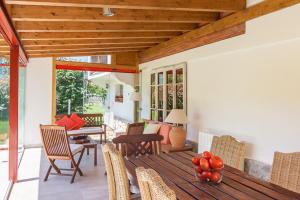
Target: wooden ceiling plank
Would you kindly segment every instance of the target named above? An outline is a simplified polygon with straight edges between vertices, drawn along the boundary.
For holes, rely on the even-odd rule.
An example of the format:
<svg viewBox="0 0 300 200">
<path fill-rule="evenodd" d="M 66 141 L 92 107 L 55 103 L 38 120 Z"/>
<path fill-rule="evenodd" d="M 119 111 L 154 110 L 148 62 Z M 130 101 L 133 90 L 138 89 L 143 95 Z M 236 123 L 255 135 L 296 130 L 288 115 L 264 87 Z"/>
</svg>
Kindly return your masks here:
<svg viewBox="0 0 300 200">
<path fill-rule="evenodd" d="M 32 58 L 37 57 L 63 57 L 70 56 L 74 57 L 79 56 L 84 56 L 101 55 L 109 55 L 122 52 L 138 52 L 138 50 L 129 50 L 123 51 L 120 50 L 116 51 L 106 51 L 88 52 L 84 52 L 62 53 L 33 53 L 28 56 Z"/>
<path fill-rule="evenodd" d="M 92 52 L 104 50 L 108 50 L 112 49 L 114 50 L 119 49 L 117 50 L 128 49 L 145 49 L 151 47 L 151 46 L 147 45 L 149 46 L 141 46 L 137 47 L 133 46 L 123 47 L 107 47 L 89 48 L 69 48 L 55 49 L 26 49 L 26 53 L 45 52 L 76 52 L 81 51 Z"/>
<path fill-rule="evenodd" d="M 103 0 L 89 0 L 88 2 L 85 0 L 6 0 L 6 4 L 23 5 L 53 6 L 76 7 L 105 7 L 127 9 L 139 9 L 162 10 L 166 10 L 189 11 L 199 11 L 222 12 L 232 12 L 244 9 L 246 5 L 246 0 L 184 0 L 129 0 L 109 0 L 111 1 Z"/>
<path fill-rule="evenodd" d="M 103 16 L 102 9 L 97 8 L 61 7 L 37 6 L 33 6 L 13 5 L 11 9 L 12 9 L 11 14 L 13 21 L 42 21 L 69 22 L 67 21 L 76 22 L 130 22 L 153 23 L 204 23 L 211 22 L 215 21 L 219 19 L 219 12 L 200 12 L 178 11 L 164 11 L 164 10 L 157 12 L 154 10 L 142 10 L 114 9 L 115 16 L 109 17 Z"/>
<path fill-rule="evenodd" d="M 91 22 L 66 22 L 68 23 L 62 22 L 15 22 L 15 26 L 18 32 L 141 32 L 156 31 L 154 32 L 161 31 L 189 31 L 194 29 L 198 27 L 198 24 L 176 23 L 123 23 L 111 22 L 107 23 Z"/>
<path fill-rule="evenodd" d="M 156 45 L 157 43 L 140 44 L 136 44 L 132 43 L 133 44 L 113 44 L 95 45 L 69 45 L 51 46 L 26 46 L 26 51 L 30 52 L 28 51 L 32 50 L 33 51 L 46 50 L 51 50 L 70 49 L 91 49 L 116 48 L 123 48 L 142 47 L 150 47 Z M 2 48 L 2 49 L 6 49 L 4 48 Z M 1 47 L 0 48 L 1 50 Z"/>
<path fill-rule="evenodd" d="M 81 39 L 148 39 L 167 38 L 171 38 L 175 36 L 177 36 L 181 34 L 181 32 L 138 32 L 134 33 L 118 32 L 111 32 L 95 33 L 91 32 L 83 33 L 73 32 L 75 33 L 19 33 L 20 38 L 22 38 L 22 41 L 29 40 L 61 40 L 70 39 L 74 40 Z"/>
<path fill-rule="evenodd" d="M 78 67 L 82 67 L 83 65 L 87 67 L 100 68 L 106 68 L 123 69 L 137 69 L 138 71 L 138 66 L 128 65 L 109 64 L 95 63 L 84 63 L 80 62 L 62 61 L 56 61 L 56 65 L 69 66 Z"/>
<path fill-rule="evenodd" d="M 168 40 L 166 39 L 160 38 L 162 39 L 102 39 L 78 40 L 51 40 L 35 40 L 37 41 L 32 40 L 28 40 L 22 41 L 24 47 L 35 46 L 57 46 L 66 45 L 70 46 L 87 45 L 91 46 L 102 45 L 121 44 L 129 44 L 127 45 L 134 44 L 141 44 L 154 43 L 158 43 Z"/>
<path fill-rule="evenodd" d="M 300 3 L 300 0 L 266 0 L 262 2 L 243 10 L 228 16 L 217 21 L 197 29 L 184 34 L 180 36 L 175 37 L 165 42 L 159 44 L 140 53 L 139 56 L 143 63 L 149 61 L 165 56 L 174 54 L 181 51 L 183 44 L 190 43 L 199 38 L 204 37 L 210 34 L 217 33 L 221 31 L 238 25 L 243 23 L 247 21 L 261 16 L 284 8 Z"/>
</svg>

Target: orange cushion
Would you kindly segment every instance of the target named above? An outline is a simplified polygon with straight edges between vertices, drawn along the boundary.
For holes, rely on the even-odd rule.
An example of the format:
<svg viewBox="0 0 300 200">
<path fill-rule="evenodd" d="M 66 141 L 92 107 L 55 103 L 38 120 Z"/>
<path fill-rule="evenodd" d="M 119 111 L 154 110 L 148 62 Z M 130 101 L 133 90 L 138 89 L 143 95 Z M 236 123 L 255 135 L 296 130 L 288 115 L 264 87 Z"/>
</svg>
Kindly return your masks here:
<svg viewBox="0 0 300 200">
<path fill-rule="evenodd" d="M 72 113 L 72 114 L 70 118 L 74 121 L 76 122 L 76 126 L 71 130 L 74 130 L 79 129 L 84 126 L 85 122 L 85 120 L 84 120 L 77 115 L 76 113 Z"/>
<path fill-rule="evenodd" d="M 164 138 L 161 142 L 161 144 L 170 144 L 169 133 L 172 127 L 171 125 L 166 124 L 162 124 L 159 131 L 159 134 L 163 136 Z"/>
<path fill-rule="evenodd" d="M 73 120 L 69 118 L 69 117 L 65 115 L 63 118 L 57 121 L 56 122 L 57 125 L 61 126 L 65 126 L 67 130 L 71 130 L 77 126 L 77 123 Z"/>
</svg>

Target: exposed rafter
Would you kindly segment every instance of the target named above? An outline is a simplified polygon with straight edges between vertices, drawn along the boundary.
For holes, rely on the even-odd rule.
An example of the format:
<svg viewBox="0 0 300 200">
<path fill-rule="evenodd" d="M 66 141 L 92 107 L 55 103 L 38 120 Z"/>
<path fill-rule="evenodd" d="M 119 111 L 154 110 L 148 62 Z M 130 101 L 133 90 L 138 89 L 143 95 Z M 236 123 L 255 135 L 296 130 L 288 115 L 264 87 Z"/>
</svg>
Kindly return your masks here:
<svg viewBox="0 0 300 200">
<path fill-rule="evenodd" d="M 168 11 L 162 10 L 158 12 L 154 10 L 142 10 L 114 9 L 114 13 L 116 13 L 114 16 L 110 17 L 103 16 L 102 10 L 98 8 L 91 8 L 69 7 L 51 7 L 51 9 L 47 6 L 25 6 L 13 5 L 11 9 L 12 11 L 11 16 L 14 21 L 39 21 L 76 22 L 133 22 L 156 23 L 205 23 L 215 21 L 219 18 L 219 14 L 216 12 L 199 12 L 177 11 Z"/>
<path fill-rule="evenodd" d="M 144 9 L 161 10 L 196 11 L 224 12 L 232 12 L 240 10 L 244 8 L 246 4 L 244 0 L 175 0 L 131 0 L 109 0 L 111 1 L 103 0 L 89 0 L 88 2 L 85 0 L 6 0 L 6 4 L 25 5 L 32 5 L 55 6 L 78 7 L 108 7 L 112 8 L 133 9 Z"/>
<path fill-rule="evenodd" d="M 154 37 L 155 39 L 162 38 L 173 38 L 171 37 L 177 36 L 181 34 L 181 32 L 138 32 L 134 33 L 124 32 L 110 32 L 94 33 L 88 32 L 80 33 L 76 32 L 73 32 L 69 33 L 19 33 L 19 34 L 23 41 L 28 40 L 63 40 L 70 39 L 74 40 L 89 39 L 140 39 L 149 38 L 153 39 Z"/>
<path fill-rule="evenodd" d="M 96 39 L 76 40 L 72 40 L 74 39 L 68 40 L 53 40 L 55 41 L 49 40 L 36 40 L 38 41 L 31 40 L 27 40 L 23 41 L 24 46 L 25 48 L 31 46 L 59 46 L 63 45 L 68 46 L 89 45 L 90 46 L 101 45 L 120 44 L 140 44 L 155 43 L 159 43 L 167 40 L 168 39 L 160 38 L 157 39 L 155 38 L 151 39 L 100 39 Z M 1 41 L 0 44 L 1 46 Z"/>
<path fill-rule="evenodd" d="M 62 22 L 29 22 L 15 22 L 15 26 L 18 32 L 142 32 L 153 31 L 157 32 L 162 31 L 189 31 L 194 29 L 198 27 L 198 24 L 175 23 L 171 24 L 167 23 L 121 23 L 113 22 L 109 23 L 89 22 L 66 22 L 68 23 Z"/>
<path fill-rule="evenodd" d="M 219 20 L 197 29 L 186 33 L 180 36 L 171 39 L 158 45 L 144 51 L 139 54 L 141 62 L 146 62 L 155 59 L 181 52 L 184 46 L 192 41 L 205 37 L 211 34 L 215 34 L 222 31 L 246 22 L 247 21 L 261 16 L 284 8 L 300 3 L 300 0 L 266 0 L 246 9 L 235 13 Z M 191 47 L 195 49 L 195 46 Z M 186 51 L 189 48 L 185 48 Z"/>
</svg>

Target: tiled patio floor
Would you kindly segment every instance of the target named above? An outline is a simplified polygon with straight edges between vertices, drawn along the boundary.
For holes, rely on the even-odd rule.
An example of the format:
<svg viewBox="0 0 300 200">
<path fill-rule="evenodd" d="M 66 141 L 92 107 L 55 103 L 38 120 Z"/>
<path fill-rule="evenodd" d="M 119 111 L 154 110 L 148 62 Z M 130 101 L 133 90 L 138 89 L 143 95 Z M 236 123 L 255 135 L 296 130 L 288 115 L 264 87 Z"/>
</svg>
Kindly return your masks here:
<svg viewBox="0 0 300 200">
<path fill-rule="evenodd" d="M 98 166 L 94 168 L 93 161 L 93 149 L 88 157 L 85 153 L 81 163 L 81 168 L 84 174 L 85 175 L 81 177 L 77 175 L 73 184 L 70 184 L 70 176 L 50 176 L 47 182 L 42 181 L 48 167 L 48 163 L 41 148 L 31 148 L 25 150 L 19 171 L 19 182 L 14 185 L 10 198 L 10 200 L 83 200 L 104 200 L 108 199 L 108 194 L 106 176 L 104 175 L 105 169 L 101 151 L 101 146 L 98 144 Z M 58 162 L 58 166 L 64 168 L 70 168 L 70 162 Z"/>
</svg>

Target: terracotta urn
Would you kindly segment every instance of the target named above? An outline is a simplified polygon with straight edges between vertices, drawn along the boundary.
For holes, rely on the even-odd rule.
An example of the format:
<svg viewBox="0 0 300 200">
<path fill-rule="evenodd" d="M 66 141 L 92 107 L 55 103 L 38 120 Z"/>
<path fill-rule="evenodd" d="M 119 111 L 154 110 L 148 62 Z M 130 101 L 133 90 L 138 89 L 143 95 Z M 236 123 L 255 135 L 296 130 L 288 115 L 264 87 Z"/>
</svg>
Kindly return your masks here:
<svg viewBox="0 0 300 200">
<path fill-rule="evenodd" d="M 170 132 L 169 133 L 169 137 L 172 147 L 177 148 L 181 148 L 185 146 L 186 138 L 186 133 L 183 129 L 182 127 L 173 126 Z"/>
</svg>

